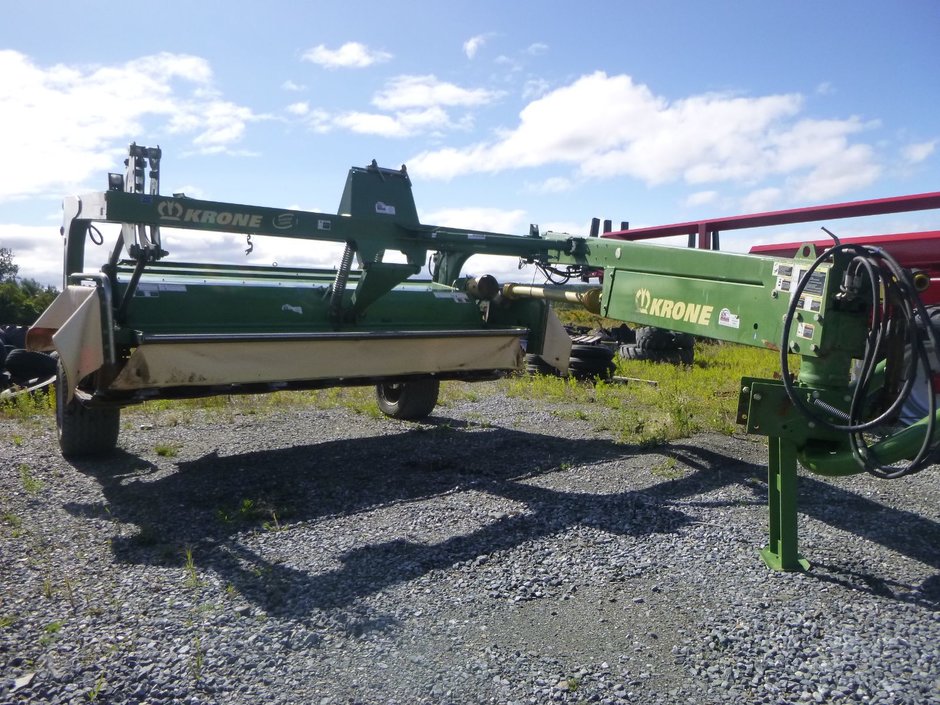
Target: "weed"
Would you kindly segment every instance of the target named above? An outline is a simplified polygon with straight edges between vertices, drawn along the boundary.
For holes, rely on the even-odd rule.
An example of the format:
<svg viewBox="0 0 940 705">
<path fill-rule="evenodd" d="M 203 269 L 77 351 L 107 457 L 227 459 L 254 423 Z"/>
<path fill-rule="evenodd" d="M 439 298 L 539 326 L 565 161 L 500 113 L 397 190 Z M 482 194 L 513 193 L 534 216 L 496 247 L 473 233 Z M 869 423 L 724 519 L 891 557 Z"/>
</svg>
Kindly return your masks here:
<svg viewBox="0 0 940 705">
<path fill-rule="evenodd" d="M 657 477 L 670 480 L 681 478 L 684 474 L 683 468 L 679 465 L 677 460 L 673 456 L 668 456 L 661 462 L 649 469 L 651 474 Z"/>
<path fill-rule="evenodd" d="M 50 412 L 55 410 L 55 394 L 49 394 L 45 389 L 29 394 L 21 394 L 0 400 L 0 417 L 25 422 L 35 423 L 39 419 L 50 419 Z"/>
<path fill-rule="evenodd" d="M 157 444 L 154 449 L 158 456 L 170 458 L 178 456 L 179 446 L 171 444 Z"/>
<path fill-rule="evenodd" d="M 19 538 L 22 534 L 22 519 L 16 515 L 6 511 L 0 518 L 0 524 L 10 527 L 10 535 L 14 538 Z"/>
<path fill-rule="evenodd" d="M 195 681 L 199 681 L 202 676 L 205 663 L 205 652 L 201 642 L 201 639 L 198 635 L 193 638 L 193 642 L 191 652 L 190 671 Z"/>
<path fill-rule="evenodd" d="M 39 642 L 42 646 L 47 646 L 55 641 L 57 635 L 60 631 L 63 625 L 62 621 L 54 621 L 45 625 L 43 629 L 43 635 L 40 637 Z"/>
<path fill-rule="evenodd" d="M 199 577 L 194 561 L 192 551 L 191 549 L 187 547 L 184 552 L 185 560 L 185 567 L 186 577 L 185 586 L 193 589 L 202 587 L 203 584 Z"/>
<path fill-rule="evenodd" d="M 236 587 L 231 583 L 227 583 L 224 589 L 225 593 L 228 598 L 233 599 L 239 595 L 238 591 Z"/>
<path fill-rule="evenodd" d="M 107 683 L 104 673 L 101 673 L 97 678 L 93 687 L 86 693 L 87 699 L 91 702 L 96 702 Z"/>
<path fill-rule="evenodd" d="M 13 444 L 17 447 L 22 447 L 24 439 L 22 435 L 14 434 L 12 437 Z"/>
<path fill-rule="evenodd" d="M 277 532 L 283 530 L 278 520 L 277 514 L 274 510 L 271 513 L 272 522 L 266 522 L 263 524 L 263 528 L 268 531 L 273 531 Z"/>
<path fill-rule="evenodd" d="M 44 489 L 44 483 L 33 475 L 31 468 L 25 464 L 20 464 L 19 469 L 20 480 L 24 491 L 29 495 L 36 495 Z"/>
<path fill-rule="evenodd" d="M 63 579 L 63 583 L 66 590 L 66 594 L 73 611 L 77 612 L 77 600 L 73 588 L 71 581 L 67 575 Z"/>
<path fill-rule="evenodd" d="M 50 599 L 52 598 L 54 594 L 53 584 L 50 578 L 45 578 L 43 581 L 42 590 L 42 594 L 45 598 Z"/>
<path fill-rule="evenodd" d="M 0 615 L 0 629 L 4 629 L 14 625 L 18 618 L 14 615 Z"/>
</svg>

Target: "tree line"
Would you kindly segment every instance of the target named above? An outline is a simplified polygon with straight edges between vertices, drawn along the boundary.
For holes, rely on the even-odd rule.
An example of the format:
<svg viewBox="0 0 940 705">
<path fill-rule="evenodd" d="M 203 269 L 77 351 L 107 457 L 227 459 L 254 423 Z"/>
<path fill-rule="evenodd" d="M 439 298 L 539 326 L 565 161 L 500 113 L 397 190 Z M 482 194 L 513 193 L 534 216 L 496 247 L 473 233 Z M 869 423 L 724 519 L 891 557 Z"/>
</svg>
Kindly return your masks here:
<svg viewBox="0 0 940 705">
<path fill-rule="evenodd" d="M 18 277 L 19 267 L 13 262 L 13 252 L 8 248 L 0 248 L 0 324 L 31 325 L 58 295 L 58 290 L 51 286 L 44 286 L 34 279 Z"/>
</svg>

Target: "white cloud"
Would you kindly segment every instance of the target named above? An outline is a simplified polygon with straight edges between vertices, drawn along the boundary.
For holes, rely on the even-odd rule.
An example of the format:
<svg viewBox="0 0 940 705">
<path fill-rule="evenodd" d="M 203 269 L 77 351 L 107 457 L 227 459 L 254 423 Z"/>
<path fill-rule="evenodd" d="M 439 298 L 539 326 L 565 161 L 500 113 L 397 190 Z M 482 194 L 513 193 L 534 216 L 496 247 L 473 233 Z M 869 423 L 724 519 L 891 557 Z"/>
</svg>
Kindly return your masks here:
<svg viewBox="0 0 940 705">
<path fill-rule="evenodd" d="M 388 137 L 406 137 L 425 132 L 449 127 L 449 120 L 445 111 L 438 107 L 432 107 L 425 110 L 405 111 L 393 115 L 359 112 L 348 112 L 331 117 L 331 124 L 360 134 L 370 134 Z"/>
<path fill-rule="evenodd" d="M 431 106 L 477 106 L 487 104 L 500 97 L 502 93 L 481 88 L 467 89 L 451 83 L 439 81 L 434 75 L 402 75 L 392 79 L 387 87 L 373 96 L 372 104 L 383 110 L 392 110 L 408 108 L 423 108 Z"/>
<path fill-rule="evenodd" d="M 499 98 L 503 93 L 481 89 L 469 89 L 438 80 L 434 75 L 417 76 L 403 75 L 391 79 L 386 87 L 373 96 L 371 103 L 384 112 L 349 111 L 333 113 L 320 109 L 311 111 L 306 121 L 312 130 L 319 132 L 327 132 L 333 129 L 344 129 L 360 134 L 370 134 L 393 138 L 409 137 L 417 134 L 432 133 L 449 129 L 466 129 L 472 125 L 472 117 L 468 115 L 453 121 L 444 107 L 474 107 L 489 103 Z"/>
<path fill-rule="evenodd" d="M 755 213 L 764 212 L 776 209 L 784 195 L 783 189 L 773 187 L 769 187 L 755 190 L 747 194 L 741 201 L 741 211 L 744 213 Z"/>
<path fill-rule="evenodd" d="M 336 49 L 330 49 L 321 44 L 308 50 L 302 55 L 302 59 L 329 69 L 344 68 L 364 68 L 372 65 L 389 61 L 394 56 L 386 51 L 368 49 L 367 45 L 357 42 L 348 42 Z"/>
<path fill-rule="evenodd" d="M 544 79 L 539 78 L 537 79 L 528 79 L 523 86 L 522 93 L 522 97 L 524 100 L 528 100 L 540 97 L 549 91 L 550 85 L 548 81 Z"/>
<path fill-rule="evenodd" d="M 474 59 L 479 50 L 487 42 L 487 35 L 476 35 L 465 41 L 463 45 L 463 51 L 469 59 Z"/>
<path fill-rule="evenodd" d="M 905 146 L 902 152 L 903 156 L 908 163 L 913 164 L 919 163 L 927 159 L 935 150 L 938 140 L 925 141 L 927 142 L 913 143 Z"/>
<path fill-rule="evenodd" d="M 695 207 L 712 203 L 718 198 L 718 192 L 713 190 L 707 190 L 705 191 L 699 191 L 691 194 L 683 201 L 683 205 L 687 207 Z"/>
<path fill-rule="evenodd" d="M 247 123 L 264 118 L 247 108 L 220 98 L 212 88 L 212 70 L 205 60 L 195 56 L 161 53 L 110 66 L 39 66 L 18 51 L 0 51 L 0 107 L 0 151 L 6 164 L 18 165 L 0 172 L 0 201 L 48 193 L 57 195 L 80 188 L 85 180 L 112 167 L 129 142 L 144 133 L 151 134 L 163 131 L 191 135 L 195 151 L 210 153 L 228 151 L 243 138 Z M 152 125 L 154 119 L 165 121 L 163 128 Z"/>
<path fill-rule="evenodd" d="M 62 285 L 62 245 L 63 239 L 59 233 L 60 222 L 44 226 L 34 226 L 4 223 L 0 225 L 0 247 L 12 250 L 14 264 L 18 265 L 20 277 L 34 279 L 45 285 L 51 285 L 61 289 Z M 108 258 L 105 254 L 99 263 L 99 267 Z M 85 250 L 96 250 L 90 244 Z"/>
<path fill-rule="evenodd" d="M 297 83 L 291 80 L 287 80 L 280 86 L 283 90 L 291 92 L 302 92 L 306 90 L 306 86 Z"/>
<path fill-rule="evenodd" d="M 539 183 L 530 185 L 527 189 L 534 193 L 559 193 L 571 190 L 574 185 L 570 179 L 563 177 L 550 177 Z"/>
<path fill-rule="evenodd" d="M 727 182 L 756 184 L 770 177 L 791 176 L 797 196 L 803 196 L 810 187 L 829 196 L 869 184 L 880 173 L 870 146 L 849 143 L 849 136 L 872 126 L 855 119 L 794 121 L 804 105 L 801 96 L 793 94 L 746 97 L 709 93 L 670 102 L 625 75 L 609 76 L 600 71 L 582 77 L 531 102 L 521 111 L 516 128 L 502 131 L 496 139 L 460 148 L 450 147 L 424 152 L 408 160 L 413 173 L 424 178 L 448 179 L 463 173 L 490 172 L 555 164 L 575 164 L 582 176 L 603 179 L 628 176 L 652 185 L 683 181 L 694 185 Z M 604 106 L 603 110 L 587 110 L 584 106 Z"/>
<path fill-rule="evenodd" d="M 540 55 L 544 53 L 548 50 L 549 46 L 546 44 L 541 42 L 537 42 L 527 46 L 526 53 L 533 56 Z"/>
<path fill-rule="evenodd" d="M 310 111 L 309 104 L 305 101 L 293 103 L 287 106 L 287 111 L 293 115 L 302 116 L 307 115 Z"/>
</svg>

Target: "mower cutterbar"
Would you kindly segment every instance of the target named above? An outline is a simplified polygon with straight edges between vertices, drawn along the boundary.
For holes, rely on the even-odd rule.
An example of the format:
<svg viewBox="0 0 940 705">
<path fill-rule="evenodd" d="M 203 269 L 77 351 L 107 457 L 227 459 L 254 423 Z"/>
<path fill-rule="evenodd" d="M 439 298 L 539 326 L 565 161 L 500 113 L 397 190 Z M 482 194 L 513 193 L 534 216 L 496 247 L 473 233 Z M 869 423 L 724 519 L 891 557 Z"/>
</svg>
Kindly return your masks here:
<svg viewBox="0 0 940 705">
<path fill-rule="evenodd" d="M 539 258 L 564 245 L 515 236 L 422 226 L 418 220 L 407 172 L 371 167 L 350 169 L 338 215 L 159 196 L 159 151 L 132 145 L 126 175 L 111 175 L 109 191 L 70 198 L 65 203 L 65 279 L 63 292 L 29 331 L 32 349 L 58 351 L 60 363 L 57 409 L 60 445 L 67 456 L 107 453 L 116 444 L 119 408 L 151 398 L 174 398 L 375 383 L 381 409 L 402 419 L 427 416 L 435 406 L 439 379 L 488 380 L 521 367 L 524 347 L 566 368 L 569 342 L 546 302 L 532 299 L 492 302 L 500 288 L 492 277 L 455 281 L 460 265 L 477 252 L 512 254 L 522 251 Z M 226 265 L 169 261 L 162 236 L 190 237 L 200 230 L 345 243 L 345 250 L 336 270 Z M 101 242 L 95 222 L 121 223 L 121 234 L 99 272 L 84 271 L 86 238 Z M 427 280 L 416 279 L 431 251 L 449 253 L 448 263 Z M 145 194 L 143 171 L 149 164 L 151 189 Z M 401 252 L 403 261 L 385 262 L 388 251 Z"/>
</svg>

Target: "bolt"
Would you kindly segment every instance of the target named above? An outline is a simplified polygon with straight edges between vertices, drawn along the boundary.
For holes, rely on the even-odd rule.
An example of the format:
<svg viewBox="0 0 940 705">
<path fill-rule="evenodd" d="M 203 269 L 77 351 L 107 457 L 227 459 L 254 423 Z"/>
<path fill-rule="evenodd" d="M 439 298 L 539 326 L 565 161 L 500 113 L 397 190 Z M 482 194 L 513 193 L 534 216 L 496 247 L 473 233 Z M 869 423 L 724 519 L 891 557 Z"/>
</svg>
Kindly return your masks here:
<svg viewBox="0 0 940 705">
<path fill-rule="evenodd" d="M 746 386 L 742 388 L 742 394 L 748 394 L 750 390 L 749 387 Z"/>
<path fill-rule="evenodd" d="M 754 393 L 752 397 L 753 401 L 761 401 L 762 397 L 763 396 L 759 393 Z"/>
</svg>

